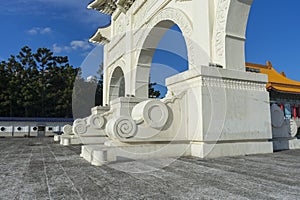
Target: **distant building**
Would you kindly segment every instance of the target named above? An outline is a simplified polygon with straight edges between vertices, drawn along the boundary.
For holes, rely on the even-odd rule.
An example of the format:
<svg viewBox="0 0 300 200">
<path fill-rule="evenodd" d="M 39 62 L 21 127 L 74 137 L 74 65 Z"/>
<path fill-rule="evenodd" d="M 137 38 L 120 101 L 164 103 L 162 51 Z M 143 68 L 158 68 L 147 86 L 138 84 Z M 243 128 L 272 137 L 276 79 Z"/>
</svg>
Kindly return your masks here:
<svg viewBox="0 0 300 200">
<path fill-rule="evenodd" d="M 285 117 L 288 119 L 294 118 L 296 121 L 300 121 L 300 82 L 295 81 L 287 78 L 284 72 L 278 73 L 272 66 L 271 62 L 267 61 L 267 65 L 262 65 L 250 63 L 246 63 L 246 70 L 250 72 L 262 73 L 268 75 L 268 82 L 266 88 L 270 94 L 270 100 L 271 104 L 276 103 L 284 112 Z"/>
<path fill-rule="evenodd" d="M 37 137 L 52 136 L 56 133 L 58 133 L 62 132 L 62 129 L 64 125 L 68 124 L 72 125 L 73 123 L 73 119 L 57 118 L 14 118 L 0 117 L 0 137 Z"/>
</svg>

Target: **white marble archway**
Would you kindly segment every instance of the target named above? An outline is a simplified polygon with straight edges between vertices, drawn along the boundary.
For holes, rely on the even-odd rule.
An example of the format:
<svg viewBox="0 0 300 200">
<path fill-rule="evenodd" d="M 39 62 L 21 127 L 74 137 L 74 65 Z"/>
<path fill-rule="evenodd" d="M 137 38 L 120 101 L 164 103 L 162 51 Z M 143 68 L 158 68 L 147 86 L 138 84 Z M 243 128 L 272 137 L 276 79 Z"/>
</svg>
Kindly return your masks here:
<svg viewBox="0 0 300 200">
<path fill-rule="evenodd" d="M 125 95 L 125 78 L 124 73 L 121 67 L 119 65 L 112 70 L 112 73 L 110 77 L 109 92 L 109 102 L 115 99 L 120 97 L 124 97 Z"/>
<path fill-rule="evenodd" d="M 134 95 L 139 98 L 148 98 L 148 86 L 149 82 L 150 70 L 151 65 L 153 56 L 160 41 L 163 36 L 172 26 L 177 25 L 180 29 L 185 40 L 187 51 L 189 63 L 193 63 L 194 53 L 190 37 L 193 29 L 192 24 L 187 16 L 181 11 L 177 9 L 170 8 L 166 8 L 157 13 L 148 24 L 146 28 L 139 30 L 141 36 L 136 38 L 135 43 L 138 57 L 136 67 L 134 74 L 135 83 L 134 90 Z"/>
<path fill-rule="evenodd" d="M 246 27 L 252 0 L 134 0 L 111 1 L 95 0 L 89 7 L 113 16 L 111 26 L 98 31 L 92 39 L 99 43 L 105 43 L 104 50 L 105 89 L 104 100 L 105 104 L 116 98 L 110 105 L 110 112 L 106 112 L 108 119 L 105 131 L 110 139 L 109 146 L 100 146 L 94 155 L 104 159 L 96 163 L 100 165 L 108 162 L 117 160 L 117 157 L 127 157 L 132 159 L 186 155 L 202 157 L 211 157 L 241 155 L 272 152 L 272 144 L 268 141 L 272 138 L 269 99 L 268 93 L 265 88 L 267 77 L 261 74 L 248 73 L 245 69 L 245 55 L 244 51 Z M 161 38 L 170 27 L 175 24 L 181 29 L 186 42 L 189 66 L 187 71 L 168 78 L 166 84 L 170 93 L 162 100 L 148 100 L 148 85 L 150 68 L 154 53 Z M 121 95 L 120 85 L 127 85 Z M 122 146 L 126 151 L 117 151 Z M 136 152 L 128 154 L 133 148 Z M 159 122 L 154 127 L 152 122 Z M 117 97 L 127 94 L 125 98 Z M 94 156 L 89 154 L 87 159 Z M 162 148 L 167 151 L 161 153 Z M 125 84 L 120 84 L 122 79 Z"/>
<path fill-rule="evenodd" d="M 138 75 L 149 70 L 149 61 L 152 57 L 153 52 L 145 53 L 144 47 L 156 48 L 157 43 L 155 39 L 147 40 L 148 36 L 155 28 L 159 38 L 164 31 L 158 29 L 159 27 L 164 28 L 169 28 L 171 22 L 180 28 L 185 39 L 188 52 L 189 69 L 212 65 L 236 71 L 245 71 L 245 55 L 244 51 L 246 27 L 251 6 L 253 0 L 221 0 L 187 1 L 180 0 L 176 1 L 166 0 L 151 1 L 141 0 L 116 2 L 116 7 L 114 2 L 108 3 L 104 1 L 96 0 L 89 7 L 100 11 L 112 15 L 112 25 L 99 30 L 91 40 L 105 45 L 105 59 L 104 63 L 105 69 L 109 73 L 114 66 L 116 61 L 123 60 L 126 66 L 122 68 L 127 79 L 125 91 L 128 95 L 145 98 L 147 96 L 145 91 L 147 87 L 145 77 Z M 108 75 L 105 75 L 104 87 L 108 88 L 110 81 Z M 107 95 L 103 95 L 105 104 L 109 104 Z M 144 55 L 142 59 L 140 55 Z"/>
</svg>

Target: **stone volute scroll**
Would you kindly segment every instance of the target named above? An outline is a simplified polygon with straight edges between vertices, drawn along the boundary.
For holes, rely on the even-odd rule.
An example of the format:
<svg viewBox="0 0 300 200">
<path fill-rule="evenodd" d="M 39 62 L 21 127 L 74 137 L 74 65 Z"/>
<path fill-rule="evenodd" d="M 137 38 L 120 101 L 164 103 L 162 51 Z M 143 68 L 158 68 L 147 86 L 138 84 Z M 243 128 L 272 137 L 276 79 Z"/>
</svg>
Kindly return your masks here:
<svg viewBox="0 0 300 200">
<path fill-rule="evenodd" d="M 294 119 L 290 119 L 290 130 L 289 134 L 290 134 L 292 138 L 296 137 L 296 136 L 298 132 L 298 127 L 296 121 Z"/>
<path fill-rule="evenodd" d="M 109 121 L 108 122 L 106 127 L 106 131 L 109 137 L 113 139 L 127 139 L 131 138 L 135 136 L 137 132 L 137 126 L 133 119 L 131 117 L 127 116 L 118 116 L 113 118 Z"/>
<path fill-rule="evenodd" d="M 167 107 L 164 103 L 159 100 L 148 100 L 138 104 L 133 108 L 132 112 L 132 116 L 135 121 L 139 124 L 143 122 L 144 122 L 150 127 L 156 129 L 161 129 L 164 127 L 168 120 L 169 116 L 168 108 Z"/>
<path fill-rule="evenodd" d="M 63 128 L 63 132 L 65 135 L 69 135 L 72 134 L 72 126 L 70 125 L 65 125 Z"/>
<path fill-rule="evenodd" d="M 282 110 L 275 104 L 274 103 L 271 107 L 271 118 L 272 126 L 275 128 L 279 128 L 283 126 L 284 122 L 284 114 Z"/>
<path fill-rule="evenodd" d="M 105 124 L 105 120 L 104 117 L 101 116 L 97 114 L 92 114 L 94 115 L 89 116 L 87 120 L 88 122 L 88 124 L 91 128 L 96 129 L 101 129 L 103 128 Z"/>
<path fill-rule="evenodd" d="M 87 125 L 85 119 L 77 119 L 74 121 L 73 128 L 73 132 L 77 135 L 82 135 L 86 133 L 87 131 Z"/>
</svg>

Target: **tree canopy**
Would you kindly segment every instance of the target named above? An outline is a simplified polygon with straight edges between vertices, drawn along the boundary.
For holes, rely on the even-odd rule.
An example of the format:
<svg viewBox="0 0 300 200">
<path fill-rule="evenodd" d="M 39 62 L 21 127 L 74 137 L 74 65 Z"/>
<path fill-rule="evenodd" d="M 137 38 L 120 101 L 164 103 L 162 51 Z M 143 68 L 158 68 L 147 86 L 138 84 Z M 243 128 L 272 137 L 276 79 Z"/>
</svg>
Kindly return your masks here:
<svg viewBox="0 0 300 200">
<path fill-rule="evenodd" d="M 16 56 L 12 55 L 5 61 L 0 62 L 0 117 L 59 117 L 63 118 L 84 117 L 90 115 L 90 109 L 96 105 L 102 105 L 103 87 L 103 65 L 100 64 L 98 73 L 101 79 L 97 80 L 87 81 L 81 76 L 81 70 L 70 65 L 69 60 L 67 56 L 55 56 L 53 52 L 46 48 L 38 48 L 35 53 L 28 46 L 24 46 Z M 160 92 L 154 89 L 155 83 L 149 83 L 149 98 L 159 98 Z"/>
<path fill-rule="evenodd" d="M 75 68 L 69 64 L 68 56 L 54 56 L 50 50 L 46 48 L 39 48 L 36 52 L 32 52 L 32 49 L 26 46 L 21 49 L 18 55 L 15 56 L 11 55 L 9 59 L 0 63 L 0 116 L 5 117 L 72 117 L 72 95 L 74 82 L 79 68 Z"/>
</svg>

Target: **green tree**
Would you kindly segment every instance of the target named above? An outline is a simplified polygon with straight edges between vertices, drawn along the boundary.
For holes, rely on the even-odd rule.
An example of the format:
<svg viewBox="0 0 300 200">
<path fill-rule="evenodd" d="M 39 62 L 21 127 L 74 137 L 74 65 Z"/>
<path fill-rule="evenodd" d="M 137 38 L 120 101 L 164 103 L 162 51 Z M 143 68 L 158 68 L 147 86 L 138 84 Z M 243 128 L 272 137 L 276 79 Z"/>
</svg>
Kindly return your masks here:
<svg viewBox="0 0 300 200">
<path fill-rule="evenodd" d="M 47 85 L 46 72 L 48 72 L 48 68 L 52 66 L 50 65 L 53 65 L 53 54 L 49 49 L 45 48 L 39 48 L 35 54 L 33 55 L 39 68 L 40 76 L 39 81 L 39 85 L 40 103 L 40 108 L 41 116 L 46 116 L 45 107 L 46 106 L 45 102 L 46 89 Z"/>
<path fill-rule="evenodd" d="M 158 84 L 157 83 L 153 83 L 149 82 L 148 93 L 149 98 L 159 98 L 160 94 L 160 91 L 154 89 L 156 88 L 152 87 Z"/>
<path fill-rule="evenodd" d="M 7 62 L 3 61 L 0 64 L 0 100 L 0 115 L 3 116 L 8 116 L 9 114 L 9 100 L 7 95 L 8 85 L 10 77 L 10 76 L 7 69 Z"/>
<path fill-rule="evenodd" d="M 37 108 L 36 106 L 38 102 L 38 98 L 37 83 L 38 72 L 36 63 L 33 56 L 32 51 L 28 46 L 24 46 L 21 50 L 17 57 L 23 68 L 21 72 L 19 73 L 22 73 L 22 78 L 23 82 L 21 90 L 22 99 L 22 103 L 19 107 L 23 107 L 25 113 L 24 114 L 25 117 L 30 117 L 35 115 L 36 114 L 31 112 Z"/>
<path fill-rule="evenodd" d="M 1 61 L 0 66 L 0 116 L 21 117 L 72 117 L 72 92 L 74 83 L 78 69 L 73 67 L 69 63 L 68 57 L 64 56 L 53 56 L 53 52 L 46 48 L 39 48 L 34 54 L 28 46 L 24 46 L 17 56 L 12 56 L 6 61 Z"/>
<path fill-rule="evenodd" d="M 99 69 L 97 72 L 97 73 L 99 76 L 100 77 L 97 83 L 96 91 L 95 96 L 95 106 L 102 106 L 103 104 L 103 64 L 104 63 L 100 64 Z"/>
</svg>

